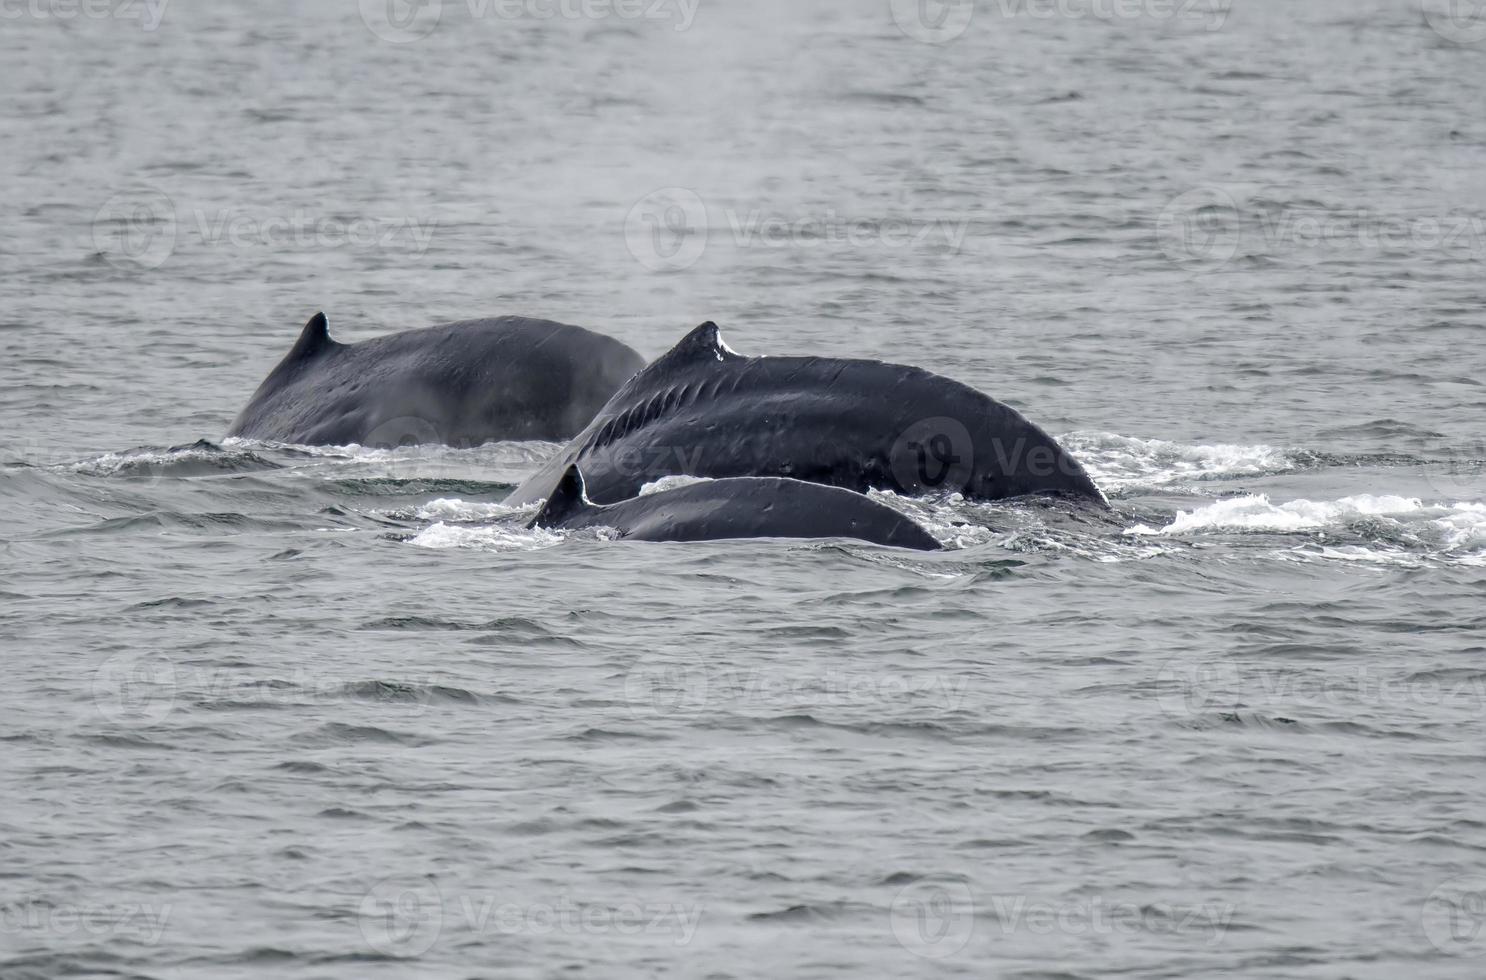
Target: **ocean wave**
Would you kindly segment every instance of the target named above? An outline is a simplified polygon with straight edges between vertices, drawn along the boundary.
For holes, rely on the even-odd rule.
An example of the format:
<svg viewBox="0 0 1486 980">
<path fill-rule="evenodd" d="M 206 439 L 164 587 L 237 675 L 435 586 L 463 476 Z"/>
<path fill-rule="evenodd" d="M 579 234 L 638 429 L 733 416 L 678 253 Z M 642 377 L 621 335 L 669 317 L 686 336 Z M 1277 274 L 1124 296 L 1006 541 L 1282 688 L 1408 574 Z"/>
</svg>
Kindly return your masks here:
<svg viewBox="0 0 1486 980">
<path fill-rule="evenodd" d="M 219 446 L 206 440 L 199 440 L 192 444 L 165 448 L 144 446 L 57 465 L 53 469 L 85 476 L 139 479 L 158 479 L 166 477 L 186 477 L 280 469 L 281 465 L 247 448 Z"/>
</svg>

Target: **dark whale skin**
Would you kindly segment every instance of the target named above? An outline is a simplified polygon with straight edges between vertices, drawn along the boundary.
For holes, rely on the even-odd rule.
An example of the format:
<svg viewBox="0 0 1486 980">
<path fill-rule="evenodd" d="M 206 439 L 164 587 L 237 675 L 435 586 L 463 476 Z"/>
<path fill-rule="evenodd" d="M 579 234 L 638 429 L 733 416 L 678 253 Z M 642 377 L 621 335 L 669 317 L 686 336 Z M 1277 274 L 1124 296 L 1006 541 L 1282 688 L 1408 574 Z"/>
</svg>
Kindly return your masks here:
<svg viewBox="0 0 1486 980">
<path fill-rule="evenodd" d="M 558 528 L 612 527 L 625 539 L 649 541 L 702 541 L 753 538 L 852 538 L 882 545 L 919 550 L 938 550 L 942 546 L 929 532 L 904 515 L 859 493 L 819 484 L 780 478 L 733 478 L 700 482 L 606 505 L 595 504 L 586 496 L 582 474 L 571 465 L 529 527 Z"/>
<path fill-rule="evenodd" d="M 634 376 L 562 451 L 514 490 L 507 502 L 520 505 L 547 498 L 570 465 L 579 465 L 592 500 L 608 504 L 634 496 L 644 484 L 671 474 L 716 478 L 769 476 L 790 478 L 858 491 L 885 489 L 909 496 L 944 491 L 986 501 L 1037 493 L 1107 507 L 1106 500 L 1080 464 L 1047 434 L 1014 410 L 965 385 L 917 368 L 875 361 L 809 357 L 745 357 L 728 350 L 710 321 L 695 329 L 667 353 Z"/>
<path fill-rule="evenodd" d="M 576 326 L 516 316 L 461 321 L 388 335 L 348 345 L 331 340 L 323 312 L 310 320 L 293 348 L 265 379 L 227 431 L 228 436 L 294 444 L 391 446 L 436 443 L 464 447 L 495 441 L 564 440 L 579 431 L 630 376 L 644 365 L 640 355 L 617 340 Z"/>
</svg>

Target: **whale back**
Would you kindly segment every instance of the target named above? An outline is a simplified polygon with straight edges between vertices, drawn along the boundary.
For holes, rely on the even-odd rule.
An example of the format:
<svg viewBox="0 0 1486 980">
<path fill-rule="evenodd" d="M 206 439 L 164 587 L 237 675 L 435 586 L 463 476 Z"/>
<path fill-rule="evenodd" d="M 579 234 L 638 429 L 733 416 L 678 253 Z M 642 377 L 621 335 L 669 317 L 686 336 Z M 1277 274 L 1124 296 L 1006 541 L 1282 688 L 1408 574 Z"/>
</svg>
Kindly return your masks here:
<svg viewBox="0 0 1486 980">
<path fill-rule="evenodd" d="M 571 463 L 581 465 L 591 500 L 607 505 L 632 496 L 645 484 L 672 474 L 717 478 L 760 476 L 786 477 L 855 490 L 883 489 L 907 495 L 954 491 L 972 499 L 998 499 L 1029 494 L 1059 495 L 1104 504 L 1103 496 L 1078 462 L 1047 434 L 1015 410 L 966 385 L 919 368 L 871 360 L 810 357 L 748 357 L 729 350 L 711 321 L 692 330 L 671 350 L 630 379 L 567 446 L 511 493 L 510 504 L 531 503 L 548 495 Z"/>
<path fill-rule="evenodd" d="M 289 351 L 267 375 L 227 431 L 227 436 L 316 445 L 360 444 L 377 448 L 436 443 L 466 447 L 499 440 L 563 440 L 577 432 L 644 363 L 639 354 L 615 339 L 571 325 L 519 316 L 465 320 L 380 336 L 352 344 L 337 343 L 330 337 L 325 316 L 319 313 L 307 323 Z"/>
</svg>

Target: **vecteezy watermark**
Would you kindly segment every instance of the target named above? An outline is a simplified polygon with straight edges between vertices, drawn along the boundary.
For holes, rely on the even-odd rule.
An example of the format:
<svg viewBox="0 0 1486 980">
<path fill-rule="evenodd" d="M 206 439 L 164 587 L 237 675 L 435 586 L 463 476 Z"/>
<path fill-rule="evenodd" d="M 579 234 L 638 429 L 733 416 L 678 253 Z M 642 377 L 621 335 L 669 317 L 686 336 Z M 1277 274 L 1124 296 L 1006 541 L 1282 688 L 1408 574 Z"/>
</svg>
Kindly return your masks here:
<svg viewBox="0 0 1486 980">
<path fill-rule="evenodd" d="M 439 889 L 432 879 L 422 878 L 411 879 L 387 878 L 377 882 L 362 896 L 357 908 L 357 920 L 363 937 L 372 950 L 385 956 L 406 957 L 420 957 L 434 946 L 442 931 L 444 919 L 444 902 Z"/>
<path fill-rule="evenodd" d="M 92 691 L 96 709 L 107 719 L 115 722 L 152 723 L 162 721 L 173 709 L 177 691 L 176 665 L 168 658 L 155 653 L 109 657 L 93 674 Z"/>
<path fill-rule="evenodd" d="M 1202 30 L 1215 31 L 1222 29 L 1230 13 L 1233 0 L 991 0 L 991 7 L 1006 18 L 1021 16 L 1044 20 L 1059 19 L 1115 21 L 1145 20 L 1165 23 L 1180 22 L 1198 25 Z"/>
<path fill-rule="evenodd" d="M 725 212 L 733 241 L 744 247 L 759 245 L 774 248 L 806 248 L 832 244 L 842 244 L 854 247 L 882 246 L 896 248 L 938 244 L 957 252 L 962 245 L 967 225 L 964 220 L 939 219 L 925 222 L 898 218 L 876 219 L 846 219 L 830 208 L 820 215 L 787 216 L 767 214 L 757 208 L 744 213 L 729 209 Z"/>
<path fill-rule="evenodd" d="M 0 21 L 12 21 L 25 19 L 70 21 L 79 19 L 100 20 L 137 20 L 144 32 L 153 32 L 159 28 L 170 0 L 0 0 Z"/>
<path fill-rule="evenodd" d="M 930 704 L 949 711 L 964 703 L 965 680 L 942 675 L 830 669 L 786 675 L 776 670 L 734 666 L 691 651 L 652 651 L 639 657 L 624 676 L 624 693 L 632 713 L 639 717 L 667 716 L 715 713 L 720 707 L 788 712 L 834 707 L 908 706 L 912 704 Z"/>
<path fill-rule="evenodd" d="M 155 188 L 144 187 L 114 194 L 96 212 L 92 225 L 92 235 L 95 249 L 114 264 L 134 264 L 148 268 L 159 268 L 174 251 L 177 238 L 177 218 L 174 203 L 167 195 Z"/>
<path fill-rule="evenodd" d="M 889 0 L 890 13 L 899 30 L 910 39 L 931 44 L 944 44 L 959 38 L 969 29 L 975 14 L 975 0 Z"/>
<path fill-rule="evenodd" d="M 167 927 L 173 907 L 167 903 L 58 904 L 36 897 L 0 904 L 0 936 L 21 937 L 42 946 L 47 939 L 75 937 L 97 940 L 121 937 L 148 945 L 158 945 Z"/>
<path fill-rule="evenodd" d="M 1420 0 L 1425 20 L 1435 32 L 1448 41 L 1464 45 L 1472 45 L 1486 42 L 1486 0 Z"/>
<path fill-rule="evenodd" d="M 1272 252 L 1287 248 L 1353 248 L 1439 251 L 1467 251 L 1476 256 L 1486 255 L 1486 216 L 1464 214 L 1430 215 L 1384 215 L 1364 210 L 1283 209 L 1261 212 L 1259 225 L 1266 245 Z"/>
<path fill-rule="evenodd" d="M 966 426 L 956 418 L 937 417 L 918 421 L 902 433 L 891 448 L 889 458 L 893 476 L 904 493 L 917 494 L 940 490 L 959 491 L 968 486 L 974 473 L 975 458 L 973 441 Z"/>
<path fill-rule="evenodd" d="M 1443 459 L 1428 461 L 1422 465 L 1426 481 L 1447 501 L 1479 500 L 1486 495 L 1486 440 L 1481 440 L 1455 447 L 1448 451 Z"/>
<path fill-rule="evenodd" d="M 1425 900 L 1421 909 L 1421 923 L 1427 939 L 1440 952 L 1459 957 L 1486 957 L 1486 874 L 1472 874 L 1452 878 L 1434 889 Z"/>
<path fill-rule="evenodd" d="M 1197 935 L 1213 946 L 1221 942 L 1236 912 L 1236 907 L 1230 904 L 1181 905 L 1161 902 L 1149 903 L 1111 902 L 1099 896 L 1068 902 L 1053 902 L 1037 900 L 1024 895 L 992 895 L 981 903 L 994 919 L 1002 936 L 1024 933 L 1036 936 L 1066 935 L 1071 936 L 1104 936 L 1144 934 Z"/>
<path fill-rule="evenodd" d="M 1463 213 L 1437 214 L 1384 214 L 1364 209 L 1261 207 L 1241 209 L 1233 194 L 1222 188 L 1204 187 L 1186 192 L 1169 201 L 1157 218 L 1157 242 L 1170 261 L 1186 270 L 1209 271 L 1222 267 L 1239 254 L 1273 256 L 1304 251 L 1388 250 L 1414 252 L 1450 252 L 1480 259 L 1486 256 L 1486 215 Z"/>
<path fill-rule="evenodd" d="M 939 960 L 962 952 L 979 933 L 990 943 L 1020 934 L 1031 936 L 1111 936 L 1145 934 L 1194 935 L 1215 946 L 1223 939 L 1237 909 L 1229 904 L 1184 905 L 1158 902 L 1150 903 L 1116 902 L 1097 895 L 1083 899 L 1057 902 L 1042 900 L 1027 895 L 997 894 L 976 897 L 966 883 L 921 881 L 907 886 L 896 895 L 890 910 L 891 931 L 902 946 L 920 956 Z M 989 920 L 995 925 L 977 930 L 977 920 Z"/>
<path fill-rule="evenodd" d="M 963 36 L 977 20 L 983 26 L 995 20 L 1008 21 L 1016 19 L 1048 20 L 1153 21 L 1166 23 L 1175 22 L 1196 24 L 1203 30 L 1218 31 L 1226 24 L 1233 0 L 981 0 L 978 4 L 973 0 L 889 0 L 892 18 L 902 33 L 911 39 L 927 43 L 944 44 Z"/>
<path fill-rule="evenodd" d="M 1185 270 L 1201 271 L 1219 268 L 1232 259 L 1238 250 L 1240 233 L 1237 206 L 1232 196 L 1220 188 L 1204 187 L 1185 192 L 1168 202 L 1157 217 L 1156 232 L 1158 245 L 1169 259 Z"/>
<path fill-rule="evenodd" d="M 363 438 L 362 445 L 366 448 L 383 450 L 406 449 L 421 446 L 435 447 L 443 444 L 444 440 L 437 426 L 427 419 L 415 416 L 400 416 L 381 423 Z"/>
<path fill-rule="evenodd" d="M 630 207 L 624 222 L 624 240 L 631 255 L 644 267 L 653 271 L 679 271 L 696 264 L 714 237 L 726 237 L 738 248 L 803 249 L 831 246 L 900 248 L 937 247 L 957 252 L 962 245 L 968 223 L 964 219 L 913 220 L 905 218 L 847 219 L 831 208 L 817 214 L 788 215 L 757 210 L 723 209 L 721 222 L 714 222 L 705 201 L 690 188 L 668 187 L 650 193 Z"/>
<path fill-rule="evenodd" d="M 962 882 L 943 882 L 921 881 L 906 886 L 897 893 L 890 907 L 890 927 L 898 943 L 914 954 L 929 959 L 943 959 L 961 952 L 971 940 L 975 929 L 975 903 L 970 888 Z"/>
<path fill-rule="evenodd" d="M 178 663 L 162 653 L 117 655 L 105 661 L 93 672 L 92 691 L 95 707 L 104 718 L 114 723 L 137 724 L 160 723 L 185 699 L 198 705 L 231 704 L 264 706 L 320 704 L 327 705 L 366 702 L 375 702 L 415 712 L 427 709 L 449 691 L 434 677 L 403 678 L 371 682 L 349 675 L 323 673 L 301 664 L 275 671 L 272 676 L 245 677 L 241 670 Z"/>
<path fill-rule="evenodd" d="M 1456 705 L 1478 708 L 1486 707 L 1486 680 L 1473 674 L 1454 676 L 1424 671 L 1412 673 L 1383 672 L 1365 665 L 1306 670 L 1275 665 L 1175 658 L 1161 667 L 1155 683 L 1155 696 L 1162 710 L 1173 717 L 1182 718 L 1241 705 L 1247 707 L 1293 708 L 1299 706 L 1338 706 L 1375 705 L 1425 706 Z"/>
<path fill-rule="evenodd" d="M 630 254 L 643 266 L 652 271 L 677 271 L 691 267 L 702 255 L 707 245 L 708 219 L 706 205 L 695 192 L 687 188 L 669 187 L 655 191 L 638 201 L 627 213 L 624 225 L 625 242 Z"/>
<path fill-rule="evenodd" d="M 407 43 L 425 38 L 432 34 L 457 2 L 465 7 L 469 19 L 517 21 L 583 20 L 588 21 L 614 20 L 663 22 L 672 24 L 677 32 L 688 30 L 693 24 L 700 0 L 358 0 L 362 21 L 375 36 L 390 43 Z"/>
<path fill-rule="evenodd" d="M 205 246 L 244 248 L 258 247 L 299 249 L 380 248 L 423 254 L 428 248 L 436 228 L 436 220 L 401 217 L 345 217 L 325 215 L 301 208 L 284 214 L 251 214 L 239 211 L 194 209 L 181 214 L 171 198 L 156 187 L 141 187 L 113 195 L 97 210 L 91 227 L 95 249 L 109 261 L 122 267 L 158 268 L 170 258 L 183 239 L 194 238 Z"/>
<path fill-rule="evenodd" d="M 486 936 L 543 935 L 578 936 L 582 935 L 651 936 L 666 938 L 678 947 L 691 943 L 704 911 L 699 904 L 629 900 L 580 902 L 565 894 L 534 901 L 514 900 L 512 895 L 486 891 L 443 892 L 430 878 L 403 879 L 391 878 L 377 882 L 362 896 L 357 908 L 358 925 L 369 948 L 383 955 L 407 958 L 420 956 L 432 949 L 445 933 Z"/>
</svg>

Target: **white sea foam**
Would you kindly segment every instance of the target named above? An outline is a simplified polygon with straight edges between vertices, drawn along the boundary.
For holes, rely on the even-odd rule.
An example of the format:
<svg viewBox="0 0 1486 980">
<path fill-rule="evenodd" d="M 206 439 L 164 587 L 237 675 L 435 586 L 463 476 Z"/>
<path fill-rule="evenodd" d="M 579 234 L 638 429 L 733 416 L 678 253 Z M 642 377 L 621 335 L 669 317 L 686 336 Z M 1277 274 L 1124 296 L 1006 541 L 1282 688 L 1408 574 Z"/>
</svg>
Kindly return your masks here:
<svg viewBox="0 0 1486 980">
<path fill-rule="evenodd" d="M 1300 499 L 1274 504 L 1266 494 L 1221 499 L 1189 511 L 1179 511 L 1168 526 L 1156 528 L 1140 524 L 1127 530 L 1125 534 L 1157 536 L 1198 535 L 1207 532 L 1251 532 L 1292 533 L 1342 531 L 1359 522 L 1368 521 L 1382 525 L 1413 545 L 1408 550 L 1389 543 L 1366 545 L 1316 544 L 1287 552 L 1282 556 L 1289 560 L 1329 559 L 1406 565 L 1431 558 L 1472 565 L 1486 563 L 1486 504 L 1467 502 L 1426 502 L 1418 498 L 1363 494 L 1326 501 Z"/>
<path fill-rule="evenodd" d="M 525 508 L 512 507 L 501 503 L 483 502 L 469 502 L 456 498 L 438 498 L 418 507 L 414 512 L 414 517 L 423 520 L 460 522 L 465 523 L 488 520 L 516 513 Z"/>
<path fill-rule="evenodd" d="M 1170 525 L 1160 528 L 1137 525 L 1126 532 L 1133 534 L 1182 534 L 1200 530 L 1217 529 L 1287 532 L 1326 529 L 1363 517 L 1406 518 L 1417 514 L 1426 507 L 1419 499 L 1394 496 L 1357 495 L 1333 501 L 1294 500 L 1280 504 L 1273 504 L 1266 494 L 1221 499 L 1189 511 L 1179 511 Z"/>
<path fill-rule="evenodd" d="M 438 521 L 411 539 L 412 544 L 422 547 L 436 549 L 474 549 L 503 552 L 538 550 L 559 543 L 561 534 L 543 529 L 492 525 L 472 527 Z"/>
<path fill-rule="evenodd" d="M 1107 489 L 1147 486 L 1156 487 L 1283 472 L 1294 468 L 1296 462 L 1285 450 L 1268 445 L 1210 444 L 1189 445 L 1157 439 L 1145 439 L 1106 432 L 1072 432 L 1059 440 L 1086 468 L 1097 484 Z"/>
</svg>

